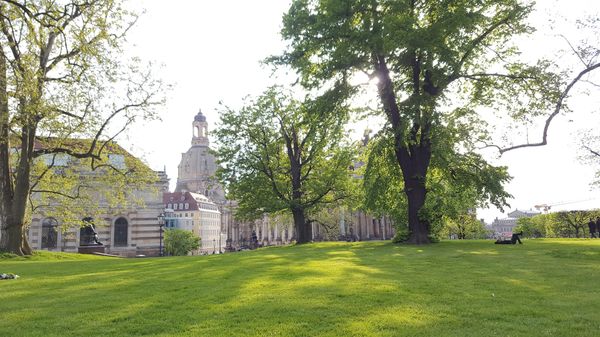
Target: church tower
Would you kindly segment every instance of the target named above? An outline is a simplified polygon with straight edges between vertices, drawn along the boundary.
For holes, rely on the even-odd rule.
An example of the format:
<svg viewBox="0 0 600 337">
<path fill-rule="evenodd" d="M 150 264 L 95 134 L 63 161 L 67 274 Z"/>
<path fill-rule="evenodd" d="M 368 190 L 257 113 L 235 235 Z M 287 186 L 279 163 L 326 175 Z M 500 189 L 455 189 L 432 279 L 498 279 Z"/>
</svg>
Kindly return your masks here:
<svg viewBox="0 0 600 337">
<path fill-rule="evenodd" d="M 178 176 L 176 188 L 176 192 L 187 192 L 199 193 L 204 195 L 213 201 L 218 203 L 225 200 L 224 192 L 221 186 L 216 179 L 215 175 L 217 168 L 216 160 L 209 147 L 208 125 L 207 120 L 200 110 L 192 122 L 192 135 L 191 146 L 187 152 L 183 153 L 178 169 Z"/>
<path fill-rule="evenodd" d="M 205 117 L 202 113 L 200 109 L 198 113 L 194 118 L 193 125 L 193 129 L 192 146 L 204 146 L 209 147 L 208 130 L 208 124 Z"/>
</svg>

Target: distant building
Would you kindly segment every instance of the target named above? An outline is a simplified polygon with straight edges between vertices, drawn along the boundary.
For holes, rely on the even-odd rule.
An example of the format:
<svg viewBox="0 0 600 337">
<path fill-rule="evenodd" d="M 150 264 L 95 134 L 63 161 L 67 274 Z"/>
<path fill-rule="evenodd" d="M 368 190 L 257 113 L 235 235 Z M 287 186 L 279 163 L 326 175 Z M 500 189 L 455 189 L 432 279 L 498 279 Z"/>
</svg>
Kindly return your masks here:
<svg viewBox="0 0 600 337">
<path fill-rule="evenodd" d="M 200 110 L 195 117 L 192 124 L 193 128 L 193 133 L 191 145 L 187 152 L 183 153 L 178 168 L 178 175 L 176 188 L 175 192 L 183 192 L 187 191 L 201 194 L 214 201 L 219 204 L 225 201 L 225 194 L 221 185 L 218 181 L 215 176 L 217 169 L 216 159 L 211 151 L 208 133 L 208 124 L 205 117 Z"/>
<path fill-rule="evenodd" d="M 186 192 L 163 193 L 163 205 L 167 211 L 165 219 L 165 229 L 175 228 L 192 231 L 194 235 L 201 238 L 201 245 L 198 253 L 213 253 L 224 252 L 227 239 L 221 228 L 221 213 L 218 206 L 203 195 L 196 193 Z"/>
<path fill-rule="evenodd" d="M 508 213 L 508 217 L 500 219 L 496 218 L 491 225 L 491 229 L 497 237 L 498 236 L 508 237 L 512 236 L 514 229 L 517 225 L 517 219 L 525 217 L 532 217 L 541 214 L 540 212 L 531 210 L 518 210 Z"/>
</svg>

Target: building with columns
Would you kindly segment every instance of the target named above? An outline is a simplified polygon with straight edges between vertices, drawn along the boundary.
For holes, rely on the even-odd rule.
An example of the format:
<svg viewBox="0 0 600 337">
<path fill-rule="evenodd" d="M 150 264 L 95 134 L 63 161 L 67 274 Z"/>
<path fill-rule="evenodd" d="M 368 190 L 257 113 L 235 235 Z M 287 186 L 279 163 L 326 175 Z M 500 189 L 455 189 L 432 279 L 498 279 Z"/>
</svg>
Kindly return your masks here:
<svg viewBox="0 0 600 337">
<path fill-rule="evenodd" d="M 540 212 L 531 210 L 517 210 L 510 212 L 506 218 L 495 218 L 490 227 L 494 234 L 494 236 L 507 237 L 511 237 L 515 228 L 518 225 L 517 222 L 519 218 L 528 217 L 532 217 L 541 214 Z"/>
</svg>

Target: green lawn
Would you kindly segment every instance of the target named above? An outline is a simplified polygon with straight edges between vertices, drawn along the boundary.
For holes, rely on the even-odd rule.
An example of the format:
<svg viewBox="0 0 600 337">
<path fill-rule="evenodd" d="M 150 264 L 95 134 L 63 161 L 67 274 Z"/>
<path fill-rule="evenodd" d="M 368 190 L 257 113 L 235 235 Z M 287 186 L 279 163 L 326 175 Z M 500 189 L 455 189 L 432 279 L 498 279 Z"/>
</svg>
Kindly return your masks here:
<svg viewBox="0 0 600 337">
<path fill-rule="evenodd" d="M 220 256 L 125 259 L 46 253 L 29 259 L 0 257 L 0 271 L 19 274 L 21 279 L 0 281 L 0 336 L 125 336 L 138 335 L 161 336 L 600 336 L 600 240 L 525 240 L 523 245 L 495 245 L 489 241 L 444 242 L 428 246 L 403 246 L 380 242 L 310 244 L 298 247 L 277 247 Z"/>
</svg>

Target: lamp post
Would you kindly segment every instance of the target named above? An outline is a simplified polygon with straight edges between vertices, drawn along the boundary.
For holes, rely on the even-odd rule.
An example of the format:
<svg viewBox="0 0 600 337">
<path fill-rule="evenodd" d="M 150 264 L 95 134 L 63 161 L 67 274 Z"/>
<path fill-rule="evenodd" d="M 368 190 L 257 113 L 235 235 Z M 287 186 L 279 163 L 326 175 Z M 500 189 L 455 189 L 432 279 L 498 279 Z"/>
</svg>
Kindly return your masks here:
<svg viewBox="0 0 600 337">
<path fill-rule="evenodd" d="M 220 226 L 218 234 L 219 236 L 219 254 L 223 253 L 222 252 L 222 239 L 223 221 L 223 209 L 221 206 L 220 212 L 221 210 L 220 220 L 219 224 Z"/>
<path fill-rule="evenodd" d="M 158 216 L 157 218 L 159 226 L 159 256 L 163 256 L 162 238 L 164 222 L 165 222 L 165 214 L 161 212 Z"/>
<path fill-rule="evenodd" d="M 213 239 L 213 256 L 216 252 L 216 239 Z"/>
</svg>

